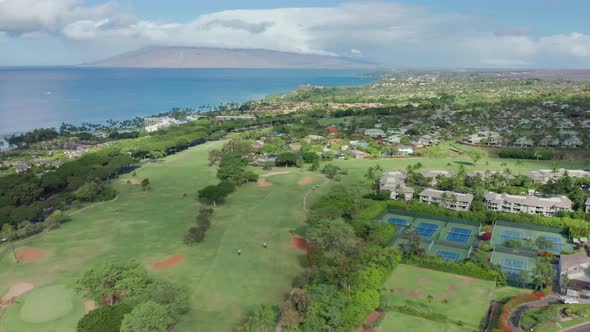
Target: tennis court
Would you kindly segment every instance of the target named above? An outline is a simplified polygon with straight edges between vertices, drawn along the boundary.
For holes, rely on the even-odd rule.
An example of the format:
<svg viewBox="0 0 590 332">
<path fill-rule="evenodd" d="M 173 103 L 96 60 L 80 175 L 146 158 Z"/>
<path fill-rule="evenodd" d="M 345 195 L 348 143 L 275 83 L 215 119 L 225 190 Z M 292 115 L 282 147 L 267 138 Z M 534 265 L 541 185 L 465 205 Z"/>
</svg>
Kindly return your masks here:
<svg viewBox="0 0 590 332">
<path fill-rule="evenodd" d="M 520 275 L 523 270 L 531 271 L 536 266 L 538 258 L 534 252 L 530 251 L 508 248 L 498 246 L 494 251 L 491 258 L 491 262 L 500 266 L 507 276 L 507 280 L 511 286 L 526 287 L 531 283 L 530 275 L 528 280 L 521 280 Z"/>
<path fill-rule="evenodd" d="M 569 236 L 565 230 L 555 228 L 533 225 L 524 225 L 501 221 L 498 221 L 494 227 L 492 240 L 491 241 L 492 246 L 505 246 L 513 248 L 519 248 L 536 251 L 548 251 L 558 255 L 563 251 L 571 251 L 574 245 L 570 243 Z"/>
<path fill-rule="evenodd" d="M 451 260 L 454 261 L 458 261 L 460 256 L 461 255 L 455 252 L 443 250 L 440 249 L 436 251 L 436 256 L 442 257 L 443 259 L 447 261 Z"/>
<path fill-rule="evenodd" d="M 406 242 L 404 235 L 408 232 L 415 231 L 419 234 L 422 241 L 422 245 L 427 255 L 439 256 L 446 260 L 458 261 L 467 257 L 471 254 L 472 246 L 476 242 L 478 233 L 480 229 L 480 223 L 465 220 L 427 215 L 394 210 L 387 210 L 379 219 L 397 226 L 397 231 L 394 237 L 388 245 L 398 247 L 403 246 Z"/>
</svg>

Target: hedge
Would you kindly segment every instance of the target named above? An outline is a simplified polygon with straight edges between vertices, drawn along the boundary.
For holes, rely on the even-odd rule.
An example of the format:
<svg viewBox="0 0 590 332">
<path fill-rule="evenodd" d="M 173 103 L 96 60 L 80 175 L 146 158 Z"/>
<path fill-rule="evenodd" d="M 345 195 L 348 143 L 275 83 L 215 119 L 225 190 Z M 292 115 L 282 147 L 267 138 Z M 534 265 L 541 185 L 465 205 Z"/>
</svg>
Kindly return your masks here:
<svg viewBox="0 0 590 332">
<path fill-rule="evenodd" d="M 125 315 L 132 311 L 133 307 L 127 304 L 122 303 L 117 305 L 100 307 L 90 312 L 80 319 L 77 326 L 77 332 L 119 332 L 122 321 Z"/>
<path fill-rule="evenodd" d="M 488 267 L 481 266 L 472 262 L 467 262 L 463 263 L 450 261 L 446 261 L 440 257 L 434 256 L 421 257 L 411 256 L 402 258 L 402 263 L 429 269 L 456 274 L 484 280 L 495 280 L 498 287 L 506 284 L 506 276 L 502 271 L 496 270 L 492 270 Z"/>
</svg>

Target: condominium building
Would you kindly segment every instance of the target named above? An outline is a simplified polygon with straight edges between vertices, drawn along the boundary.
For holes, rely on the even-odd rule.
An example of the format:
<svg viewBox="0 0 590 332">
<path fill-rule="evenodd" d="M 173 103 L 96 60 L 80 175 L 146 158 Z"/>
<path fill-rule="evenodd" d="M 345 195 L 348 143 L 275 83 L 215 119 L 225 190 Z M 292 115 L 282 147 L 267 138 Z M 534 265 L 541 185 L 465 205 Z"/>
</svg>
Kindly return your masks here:
<svg viewBox="0 0 590 332">
<path fill-rule="evenodd" d="M 406 173 L 402 171 L 393 171 L 389 172 L 385 172 L 380 181 L 380 191 L 391 191 L 391 199 L 403 198 L 405 200 L 411 200 L 413 197 L 414 189 L 405 185 Z"/>
<path fill-rule="evenodd" d="M 552 179 L 556 180 L 563 176 L 567 175 L 573 178 L 590 177 L 590 172 L 582 170 L 568 170 L 561 168 L 554 171 L 546 169 L 542 170 L 531 171 L 527 173 L 527 177 L 531 178 L 534 182 L 539 183 L 546 183 Z"/>
<path fill-rule="evenodd" d="M 458 211 L 468 211 L 473 200 L 474 196 L 471 194 L 466 194 L 449 191 L 445 191 L 437 190 L 431 188 L 427 188 L 419 194 L 421 202 L 429 204 L 433 204 L 433 203 L 445 208 Z"/>
<path fill-rule="evenodd" d="M 560 211 L 571 211 L 572 207 L 572 202 L 567 196 L 550 197 L 546 198 L 544 197 L 530 196 L 512 195 L 504 193 L 487 192 L 484 196 L 488 210 L 511 213 L 521 213 L 538 214 L 546 216 L 553 216 Z"/>
</svg>

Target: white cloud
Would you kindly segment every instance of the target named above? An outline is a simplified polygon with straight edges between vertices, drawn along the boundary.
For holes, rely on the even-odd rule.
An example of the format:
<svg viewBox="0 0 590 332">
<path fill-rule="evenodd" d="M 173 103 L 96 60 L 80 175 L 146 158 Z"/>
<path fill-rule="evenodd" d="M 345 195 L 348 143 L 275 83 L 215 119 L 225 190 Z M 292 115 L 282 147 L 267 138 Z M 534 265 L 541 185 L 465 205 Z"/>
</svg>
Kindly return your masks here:
<svg viewBox="0 0 590 332">
<path fill-rule="evenodd" d="M 404 66 L 454 66 L 458 67 L 497 66 L 542 66 L 546 63 L 567 63 L 574 58 L 577 65 L 590 66 L 590 36 L 580 33 L 554 35 L 535 38 L 530 35 L 531 28 L 501 26 L 491 18 L 475 14 L 439 14 L 426 7 L 380 2 L 346 3 L 335 7 L 317 8 L 289 8 L 250 10 L 227 10 L 200 16 L 186 23 L 153 21 L 118 15 L 111 4 L 87 8 L 78 0 L 0 0 L 0 30 L 13 35 L 40 32 L 58 33 L 75 44 L 102 45 L 116 53 L 147 45 L 184 46 L 204 46 L 242 48 L 257 48 L 307 53 L 361 56 L 386 64 Z"/>
<path fill-rule="evenodd" d="M 81 1 L 77 0 L 0 0 L 0 31 L 10 34 L 21 34 L 42 31 L 55 31 L 59 30 L 66 24 L 81 19 L 95 19 L 103 17 L 109 13 L 113 7 L 112 3 L 91 7 L 85 7 Z"/>
</svg>

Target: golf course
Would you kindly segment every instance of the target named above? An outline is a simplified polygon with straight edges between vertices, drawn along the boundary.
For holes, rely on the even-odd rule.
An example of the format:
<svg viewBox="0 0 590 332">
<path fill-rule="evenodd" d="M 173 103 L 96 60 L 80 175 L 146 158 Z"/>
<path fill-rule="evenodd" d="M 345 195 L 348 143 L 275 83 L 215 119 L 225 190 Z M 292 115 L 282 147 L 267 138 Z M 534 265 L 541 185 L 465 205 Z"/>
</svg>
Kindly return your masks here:
<svg viewBox="0 0 590 332">
<path fill-rule="evenodd" d="M 225 204 L 217 206 L 212 217 L 212 225 L 204 242 L 191 246 L 183 244 L 183 235 L 195 219 L 201 204 L 196 199 L 196 191 L 207 185 L 217 183 L 215 168 L 208 166 L 208 151 L 221 146 L 224 142 L 213 142 L 192 148 L 187 151 L 145 165 L 133 174 L 128 174 L 111 182 L 118 193 L 117 199 L 89 207 L 77 212 L 70 210 L 72 220 L 59 228 L 18 244 L 16 249 L 21 258 L 17 264 L 10 249 L 0 255 L 0 294 L 7 294 L 11 288 L 20 285 L 30 285 L 13 303 L 0 310 L 0 331 L 75 331 L 77 322 L 88 308 L 88 299 L 82 298 L 74 289 L 76 280 L 85 270 L 107 261 L 134 259 L 141 263 L 156 277 L 172 281 L 187 288 L 190 293 L 190 312 L 182 317 L 174 331 L 228 331 L 235 327 L 246 314 L 259 304 L 275 305 L 284 300 L 290 291 L 293 278 L 303 270 L 304 255 L 290 241 L 303 224 L 304 218 L 303 199 L 313 186 L 326 181 L 320 175 L 293 168 L 279 170 L 283 173 L 265 177 L 265 184 L 251 183 L 242 186 L 226 200 Z M 143 190 L 137 183 L 145 178 L 150 178 L 150 190 Z M 270 172 L 256 169 L 262 175 Z"/>
</svg>

